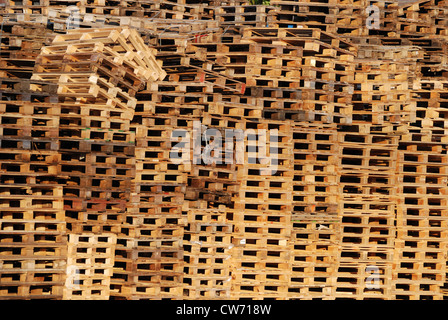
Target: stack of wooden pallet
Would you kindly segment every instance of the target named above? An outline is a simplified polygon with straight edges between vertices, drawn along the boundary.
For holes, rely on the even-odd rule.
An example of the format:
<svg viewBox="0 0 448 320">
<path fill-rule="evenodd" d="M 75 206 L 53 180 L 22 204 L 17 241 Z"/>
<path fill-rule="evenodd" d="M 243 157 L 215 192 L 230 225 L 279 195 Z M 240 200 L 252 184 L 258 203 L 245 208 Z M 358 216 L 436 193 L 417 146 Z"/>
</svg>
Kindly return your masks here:
<svg viewBox="0 0 448 320">
<path fill-rule="evenodd" d="M 138 96 L 137 112 L 132 125 L 136 133 L 135 164 L 136 169 L 131 191 L 131 198 L 128 204 L 126 214 L 126 220 L 122 228 L 122 235 L 127 242 L 123 242 L 124 248 L 120 243 L 120 250 L 129 261 L 124 270 L 128 280 L 125 284 L 125 290 L 119 293 L 127 299 L 181 298 L 182 293 L 183 252 L 182 245 L 185 223 L 182 214 L 182 205 L 184 200 L 187 175 L 181 164 L 171 163 L 169 150 L 171 133 L 178 127 L 178 121 L 174 116 L 160 115 L 156 114 L 154 108 L 149 108 L 151 101 L 151 92 L 143 91 Z"/>
<path fill-rule="evenodd" d="M 291 224 L 292 228 L 290 248 L 291 252 L 291 275 L 289 287 L 289 299 L 311 299 L 315 298 L 328 299 L 334 296 L 336 269 L 340 239 L 340 219 L 338 215 L 339 191 L 338 186 L 338 161 L 339 147 L 336 124 L 317 124 L 309 123 L 305 125 L 293 125 L 293 148 L 294 166 L 292 210 Z"/>
<path fill-rule="evenodd" d="M 446 261 L 441 253 L 446 246 L 447 237 L 444 231 L 446 219 L 443 213 L 445 186 L 441 181 L 446 179 L 445 138 L 445 127 L 444 112 L 446 80 L 445 74 L 446 66 L 446 57 L 443 51 L 446 44 L 446 35 L 442 28 L 446 23 L 446 18 L 443 13 L 443 5 L 433 1 L 421 1 L 414 4 L 403 6 L 398 12 L 397 33 L 411 43 L 422 47 L 425 55 L 419 59 L 418 69 L 420 76 L 413 80 L 412 93 L 416 102 L 416 119 L 409 127 L 409 133 L 403 136 L 400 142 L 398 176 L 402 184 L 399 189 L 397 210 L 396 271 L 393 288 L 394 299 L 443 299 L 446 294 Z M 427 41 L 429 34 L 432 39 Z"/>
<path fill-rule="evenodd" d="M 80 241 L 92 246 L 99 241 L 93 234 L 101 234 L 107 244 L 113 246 L 124 222 L 126 208 L 131 196 L 131 181 L 134 177 L 135 163 L 135 133 L 130 130 L 130 124 L 136 104 L 135 94 L 148 82 L 164 78 L 165 74 L 149 49 L 142 42 L 134 29 L 113 29 L 79 30 L 55 37 L 51 45 L 43 47 L 36 64 L 32 78 L 56 83 L 61 112 L 59 128 L 60 177 L 65 180 L 64 187 L 64 199 L 67 224 L 71 234 L 70 243 L 75 249 Z M 104 300 L 109 297 L 112 261 L 107 260 L 104 266 L 95 265 L 105 272 L 98 277 L 97 272 L 89 271 L 90 265 L 77 265 L 77 256 L 84 257 L 84 251 L 71 250 L 70 263 L 67 268 L 82 269 L 87 278 L 80 285 L 68 287 L 64 297 L 91 299 L 96 296 Z M 91 255 L 98 254 L 98 259 L 103 262 L 102 251 L 94 251 Z M 87 241 L 81 241 L 80 238 L 86 237 Z"/>
<path fill-rule="evenodd" d="M 49 1 L 47 0 L 8 0 L 3 4 L 5 5 L 3 18 L 11 19 L 16 19 L 17 22 L 35 21 L 46 24 L 48 11 Z"/>
<path fill-rule="evenodd" d="M 353 66 L 352 62 L 355 49 L 338 38 L 314 29 L 298 29 L 246 28 L 241 43 L 223 44 L 207 43 L 194 45 L 205 49 L 209 60 L 216 59 L 217 63 L 226 65 L 226 74 L 244 83 L 246 93 L 242 96 L 245 100 L 245 105 L 238 108 L 248 108 L 253 105 L 255 110 L 248 112 L 253 116 L 258 117 L 256 110 L 262 110 L 265 119 L 316 121 L 343 123 L 349 123 L 351 118 L 350 113 L 350 103 L 352 87 L 349 82 L 353 76 Z M 238 115 L 234 112 L 225 114 Z M 330 86 L 332 94 L 328 94 Z M 247 52 L 253 53 L 247 56 Z M 337 62 L 337 66 L 332 65 Z"/>
<path fill-rule="evenodd" d="M 309 1 L 297 1 L 274 0 L 270 3 L 278 9 L 274 12 L 275 20 L 272 25 L 279 27 L 298 28 L 308 27 L 311 28 L 318 28 L 324 31 L 343 36 L 358 36 L 367 34 L 367 30 L 364 23 L 366 16 L 365 10 L 366 4 L 365 0 L 352 1 L 332 0 L 327 0 L 321 1 L 317 0 Z"/>
<path fill-rule="evenodd" d="M 62 186 L 58 185 L 58 167 L 61 159 L 58 149 L 59 106 L 55 104 L 56 92 L 56 85 L 37 81 L 1 78 L 0 83 L 1 93 L 0 98 L 1 140 L 0 177 L 1 181 L 0 194 L 0 299 L 61 299 L 63 294 L 67 253 L 66 225 L 63 206 L 63 193 Z"/>
<path fill-rule="evenodd" d="M 0 59 L 0 73 L 2 77 L 30 79 L 33 71 L 35 60 L 46 40 L 46 37 L 50 35 L 51 31 L 46 29 L 44 25 L 38 24 L 27 24 L 9 20 L 7 15 L 2 17 L 2 22 Z"/>
<path fill-rule="evenodd" d="M 123 240 L 117 248 L 117 268 L 114 272 L 113 286 L 118 290 L 113 293 L 114 298 L 135 299 L 154 299 L 158 297 L 180 299 L 184 293 L 193 298 L 200 298 L 197 284 L 198 274 L 203 271 L 197 267 L 198 258 L 196 233 L 196 226 L 186 225 L 187 221 L 194 223 L 193 215 L 188 212 L 190 206 L 185 204 L 186 199 L 198 201 L 198 196 L 194 189 L 187 190 L 188 174 L 192 169 L 191 162 L 183 162 L 184 158 L 177 162 L 171 161 L 170 148 L 176 144 L 173 138 L 192 133 L 194 120 L 199 119 L 200 111 L 204 109 L 206 95 L 212 92 L 210 84 L 194 82 L 203 66 L 209 69 L 204 63 L 189 56 L 185 46 L 185 38 L 192 29 L 186 28 L 172 41 L 172 34 L 147 34 L 147 41 L 157 40 L 157 55 L 169 77 L 162 79 L 150 83 L 145 90 L 139 92 L 134 117 L 131 125 L 136 134 L 135 163 L 136 167 L 135 180 L 132 185 L 132 196 L 127 209 L 127 218 L 119 241 Z M 200 259 L 209 259 L 210 255 Z M 209 285 L 216 289 L 213 283 Z M 185 156 L 191 157 L 189 152 Z"/>
<path fill-rule="evenodd" d="M 268 296 L 283 299 L 304 297 L 303 293 L 312 287 L 311 291 L 322 291 L 322 282 L 315 285 L 301 282 L 303 267 L 299 262 L 305 253 L 298 248 L 305 243 L 298 238 L 303 236 L 302 224 L 291 230 L 290 214 L 285 213 L 292 209 L 291 194 L 292 188 L 298 191 L 295 197 L 295 209 L 302 220 L 310 219 L 304 212 L 313 215 L 317 204 L 317 211 L 332 211 L 336 215 L 336 182 L 335 157 L 328 158 L 324 155 L 318 160 L 324 160 L 325 166 L 309 167 L 306 161 L 310 157 L 300 158 L 303 147 L 298 144 L 297 160 L 293 162 L 298 173 L 293 177 L 303 182 L 293 182 L 290 173 L 293 155 L 286 153 L 279 170 L 279 177 L 263 176 L 260 165 L 245 164 L 237 168 L 240 182 L 239 195 L 234 201 L 238 209 L 235 213 L 235 232 L 239 235 L 235 239 L 233 273 L 236 277 L 233 297 L 255 297 Z M 345 50 L 338 51 L 340 39 L 329 36 L 316 30 L 256 28 L 246 30 L 241 43 L 223 44 L 206 43 L 194 45 L 206 50 L 209 58 L 226 64 L 226 73 L 247 84 L 244 98 L 263 109 L 265 120 L 243 128 L 272 128 L 280 123 L 274 120 L 330 122 L 336 112 L 335 120 L 339 122 L 351 122 L 349 112 L 338 110 L 350 106 L 350 87 L 347 83 L 353 75 L 353 54 L 345 43 Z M 324 102 L 330 97 L 318 94 L 316 99 L 314 88 L 328 84 L 337 86 L 337 92 L 331 100 L 335 104 L 330 108 L 323 108 Z M 328 125 L 330 134 L 317 136 L 326 143 L 317 147 L 332 151 L 336 145 L 336 125 Z M 290 129 L 281 127 L 282 135 L 289 132 L 282 140 L 285 148 L 293 148 Z M 341 73 L 323 74 L 325 63 L 337 63 Z M 316 196 L 309 188 L 306 199 L 301 188 L 312 181 L 316 184 L 316 192 L 321 192 L 321 196 Z M 323 249 L 328 243 L 323 240 L 319 257 L 337 254 L 334 247 Z M 315 276 L 311 262 L 306 270 L 308 279 Z M 310 134 L 318 134 L 322 127 L 317 126 L 307 129 Z M 320 52 L 321 61 L 312 60 L 311 53 Z M 312 80 L 314 73 L 318 74 L 321 82 L 317 85 Z M 283 271 L 282 275 L 275 272 L 270 266 L 279 266 Z M 322 171 L 328 171 L 334 179 L 322 177 Z M 283 45 L 274 42 L 280 32 Z M 325 216 L 324 221 L 338 220 L 333 216 Z M 334 275 L 334 268 L 327 273 L 329 281 Z M 266 244 L 260 242 L 259 235 L 267 237 Z M 255 113 L 244 112 L 240 117 L 249 117 Z M 303 103 L 299 99 L 306 94 L 310 95 Z M 276 193 L 276 185 L 286 193 Z M 298 239 L 291 242 L 291 231 Z M 276 208 L 278 198 L 284 206 Z M 238 113 L 223 113 L 236 118 Z M 293 255 L 288 254 L 292 248 L 297 248 Z M 297 133 L 302 132 L 302 126 L 297 126 Z M 272 204 L 264 208 L 261 203 Z M 310 238 L 309 245 L 316 245 Z M 249 108 L 245 106 L 235 105 L 239 108 Z M 253 53 L 248 57 L 247 52 Z"/>
<path fill-rule="evenodd" d="M 353 126 L 351 133 L 347 128 L 339 134 L 340 151 L 339 156 L 340 175 L 339 179 L 340 205 L 341 228 L 342 234 L 338 273 L 338 280 L 336 292 L 337 297 L 351 296 L 359 299 L 369 297 L 377 291 L 369 292 L 369 288 L 364 282 L 366 278 L 365 271 L 373 266 L 379 269 L 381 279 L 385 281 L 384 287 L 376 288 L 381 290 L 390 287 L 389 281 L 392 269 L 392 260 L 395 234 L 394 223 L 395 208 L 393 200 L 396 194 L 395 165 L 398 142 L 398 136 L 380 132 L 365 132 L 358 130 L 361 126 Z M 389 292 L 382 292 L 387 297 Z"/>
<path fill-rule="evenodd" d="M 407 132 L 407 125 L 415 120 L 416 112 L 415 102 L 411 100 L 411 93 L 409 86 L 411 75 L 415 73 L 418 50 L 412 47 L 389 48 L 369 45 L 360 45 L 355 61 L 357 70 L 354 81 L 353 106 L 353 121 L 351 126 L 339 127 L 339 164 L 340 172 L 339 183 L 341 228 L 342 234 L 336 295 L 341 297 L 372 298 L 387 299 L 391 297 L 391 279 L 394 267 L 395 215 L 397 198 L 396 175 L 398 143 L 401 135 Z M 372 273 L 376 273 L 380 280 L 374 285 L 366 281 Z"/>
<path fill-rule="evenodd" d="M 215 14 L 215 18 L 221 26 L 230 27 L 242 26 L 261 27 L 267 27 L 271 26 L 275 19 L 274 14 L 275 7 L 271 6 L 257 5 L 235 6 L 226 6 L 222 5 L 222 6 L 217 7 Z"/>
<path fill-rule="evenodd" d="M 210 7 L 196 3 L 189 4 L 182 1 L 170 1 L 158 0 L 154 1 L 142 0 L 138 1 L 96 0 L 48 0 L 52 11 L 55 12 L 63 12 L 70 13 L 67 9 L 71 7 L 76 10 L 77 14 L 84 15 L 88 15 L 118 16 L 134 18 L 152 18 L 180 20 L 191 20 L 210 19 L 213 15 L 213 6 Z"/>
<path fill-rule="evenodd" d="M 241 85 L 240 81 L 231 81 L 232 77 L 228 76 L 222 64 L 214 64 L 210 57 L 216 45 L 206 47 L 188 47 L 183 50 L 179 48 L 170 53 L 162 50 L 170 50 L 169 46 L 161 47 L 160 56 L 169 75 L 165 88 L 176 88 L 158 94 L 159 99 L 154 106 L 163 113 L 167 110 L 178 119 L 178 124 L 185 123 L 184 130 L 188 135 L 185 147 L 187 147 L 187 158 L 183 165 L 188 175 L 188 180 L 183 209 L 187 219 L 183 244 L 184 252 L 184 298 L 193 299 L 229 298 L 231 289 L 231 264 L 232 236 L 233 226 L 232 221 L 234 213 L 232 200 L 237 193 L 237 181 L 236 168 L 233 157 L 229 160 L 226 153 L 213 153 L 203 142 L 210 143 L 215 135 L 220 135 L 223 149 L 233 151 L 233 141 L 227 141 L 225 129 L 238 128 L 239 121 L 228 117 L 229 113 L 241 118 L 243 113 L 236 111 L 240 97 Z M 183 35 L 188 37 L 188 33 Z"/>
<path fill-rule="evenodd" d="M 447 237 L 444 226 L 447 222 L 444 212 L 446 186 L 443 182 L 446 178 L 446 163 L 444 118 L 443 113 L 444 95 L 443 82 L 439 80 L 421 80 L 414 88 L 413 93 L 418 95 L 417 106 L 417 118 L 415 124 L 409 127 L 409 133 L 403 136 L 400 142 L 398 176 L 401 182 L 398 194 L 397 217 L 397 237 L 395 241 L 396 248 L 395 255 L 396 266 L 393 289 L 394 299 L 443 299 L 444 294 L 441 290 L 446 281 L 446 260 L 442 253 L 447 244 Z"/>
<path fill-rule="evenodd" d="M 98 235 L 90 233 L 86 234 L 78 234 L 70 233 L 68 237 L 67 250 L 67 266 L 63 299 L 66 300 L 105 300 L 109 298 L 109 294 L 112 274 L 115 259 L 115 254 L 116 234 L 105 233 Z"/>
<path fill-rule="evenodd" d="M 328 123 L 351 123 L 351 101 L 353 70 L 353 59 L 356 49 L 341 39 L 316 29 L 260 28 L 245 29 L 244 40 L 251 42 L 272 44 L 279 42 L 287 47 L 298 48 L 301 59 L 298 63 L 293 61 L 288 65 L 288 61 L 283 60 L 280 68 L 271 72 L 246 80 L 248 87 L 263 88 L 262 92 L 257 92 L 256 98 L 269 96 L 285 98 L 290 97 L 295 103 L 276 107 L 284 110 L 287 119 Z M 287 115 L 288 109 L 301 110 L 295 115 Z M 274 94 L 271 88 L 279 88 Z M 263 91 L 266 86 L 267 93 Z M 290 54 L 294 57 L 294 53 Z"/>
<path fill-rule="evenodd" d="M 189 208 L 187 214 L 187 221 L 188 225 L 185 229 L 183 246 L 184 252 L 183 297 L 183 299 L 230 299 L 231 295 L 231 263 L 231 259 L 234 245 L 232 244 L 233 234 L 233 210 L 229 209 L 223 204 L 217 208 Z"/>
<path fill-rule="evenodd" d="M 239 195 L 235 198 L 234 233 L 234 243 L 232 275 L 233 279 L 231 297 L 239 299 L 244 298 L 265 298 L 287 299 L 287 294 L 291 267 L 289 241 L 291 233 L 292 181 L 292 157 L 291 148 L 292 144 L 290 124 L 279 121 L 268 120 L 256 122 L 248 120 L 245 124 L 245 130 L 252 129 L 243 140 L 248 149 L 244 153 L 244 163 L 237 165 L 239 185 Z M 260 152 L 255 152 L 257 145 Z"/>
</svg>

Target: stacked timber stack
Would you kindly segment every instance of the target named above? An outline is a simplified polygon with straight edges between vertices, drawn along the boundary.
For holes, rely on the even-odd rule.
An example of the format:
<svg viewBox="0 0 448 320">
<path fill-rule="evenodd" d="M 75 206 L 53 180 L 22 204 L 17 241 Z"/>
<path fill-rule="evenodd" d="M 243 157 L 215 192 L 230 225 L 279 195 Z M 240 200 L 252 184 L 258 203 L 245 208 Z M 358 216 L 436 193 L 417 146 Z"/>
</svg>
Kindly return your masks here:
<svg viewBox="0 0 448 320">
<path fill-rule="evenodd" d="M 334 23 L 336 28 L 336 33 L 343 38 L 355 36 L 364 36 L 367 32 L 365 26 L 367 22 L 367 19 L 369 16 L 368 12 L 366 12 L 366 8 L 370 5 L 369 0 L 336 0 L 336 12 L 335 19 Z"/>
<path fill-rule="evenodd" d="M 150 103 L 158 116 L 165 113 L 164 117 L 177 117 L 177 128 L 185 129 L 184 146 L 189 150 L 183 165 L 188 175 L 188 180 L 185 198 L 184 213 L 187 219 L 184 238 L 185 271 L 184 276 L 184 298 L 193 299 L 230 298 L 230 261 L 232 222 L 234 215 L 233 197 L 238 193 L 238 185 L 234 155 L 236 147 L 233 142 L 233 136 L 228 137 L 226 130 L 241 129 L 238 124 L 244 116 L 254 118 L 262 116 L 260 108 L 252 105 L 245 105 L 250 99 L 243 96 L 245 83 L 234 78 L 229 72 L 228 66 L 223 63 L 215 63 L 213 57 L 219 49 L 220 43 L 202 43 L 219 39 L 214 37 L 194 37 L 193 46 L 181 47 L 191 41 L 191 34 L 188 29 L 184 31 L 180 29 L 177 37 L 173 34 L 156 35 L 158 42 L 167 44 L 155 47 L 159 50 L 157 57 L 163 60 L 163 66 L 169 75 L 167 81 L 158 83 L 160 90 L 152 95 L 155 99 Z M 221 153 L 217 148 L 221 142 L 225 152 Z"/>
<path fill-rule="evenodd" d="M 163 55 L 165 51 L 179 50 L 179 52 L 184 52 L 188 43 L 195 42 L 201 42 L 218 35 L 220 30 L 218 22 L 214 20 L 172 20 L 169 26 L 166 25 L 166 20 L 155 18 L 149 21 L 141 18 L 141 23 L 138 27 L 140 32 L 146 43 L 150 46 L 154 47 Z M 137 22 L 134 18 L 133 23 Z M 158 47 L 163 46 L 163 48 Z"/>
<path fill-rule="evenodd" d="M 116 265 L 123 269 L 115 270 L 113 284 L 117 291 L 113 293 L 114 298 L 137 299 L 152 299 L 162 296 L 166 298 L 181 298 L 183 294 L 189 298 L 212 297 L 229 297 L 230 286 L 228 261 L 232 226 L 224 222 L 228 214 L 225 204 L 230 205 L 236 182 L 235 174 L 228 170 L 224 172 L 225 166 L 208 166 L 201 162 L 192 164 L 190 140 L 195 134 L 199 134 L 199 153 L 204 149 L 200 146 L 202 132 L 195 132 L 195 120 L 200 122 L 202 113 L 215 100 L 222 101 L 222 92 L 235 92 L 234 81 L 227 86 L 230 78 L 218 74 L 216 70 L 212 70 L 212 63 L 186 45 L 186 39 L 190 36 L 191 24 L 186 24 L 187 28 L 160 34 L 146 33 L 148 43 L 156 40 L 157 58 L 161 60 L 169 76 L 164 80 L 154 81 L 138 94 L 138 100 L 132 126 L 136 134 L 136 177 L 127 217 L 122 229 L 128 236 L 122 239 L 123 247 L 117 247 Z M 183 154 L 179 162 L 175 163 L 169 150 L 177 144 L 173 138 L 189 135 L 185 146 L 188 152 Z M 198 235 L 203 228 L 211 232 L 198 241 Z M 216 120 L 210 120 L 209 126 L 216 126 Z M 216 264 L 209 263 L 212 256 Z M 186 217 L 188 225 L 183 225 Z M 204 280 L 204 274 L 210 275 Z"/>
<path fill-rule="evenodd" d="M 116 26 L 136 28 L 140 32 L 142 36 L 151 31 L 155 35 L 162 35 L 181 29 L 181 38 L 183 34 L 191 33 L 193 37 L 196 34 L 210 34 L 217 31 L 218 21 L 213 20 L 183 19 L 170 18 L 170 25 L 166 24 L 167 19 L 161 18 L 157 13 L 151 18 L 136 16 L 84 13 L 78 6 L 51 6 L 49 10 L 48 20 L 48 24 L 51 25 L 53 30 L 58 33 L 65 33 L 68 29 L 85 28 L 100 28 L 106 26 Z"/>
<path fill-rule="evenodd" d="M 1 78 L 0 83 L 1 150 L 0 169 L 0 293 L 1 299 L 62 299 L 65 280 L 67 249 L 66 225 L 63 206 L 63 188 L 57 183 L 61 156 L 58 151 L 59 104 L 57 104 L 56 85 L 39 81 L 31 81 L 27 79 L 15 79 Z"/>
<path fill-rule="evenodd" d="M 420 298 L 431 299 L 440 297 L 440 287 L 444 282 L 444 267 L 436 263 L 438 255 L 429 249 L 421 250 L 418 258 L 401 263 L 405 256 L 417 257 L 411 242 L 403 240 L 410 248 L 392 250 L 404 233 L 397 227 L 397 238 L 394 243 L 395 208 L 398 203 L 411 203 L 401 189 L 389 188 L 394 184 L 397 166 L 399 177 L 403 174 L 397 159 L 403 159 L 397 152 L 399 139 L 401 146 L 407 138 L 408 124 L 414 122 L 417 129 L 428 122 L 427 111 L 415 111 L 416 102 L 411 100 L 409 86 L 415 82 L 420 89 L 419 70 L 415 65 L 415 59 L 427 65 L 422 67 L 422 72 L 440 81 L 444 68 L 443 40 L 433 25 L 444 26 L 441 5 L 427 1 L 405 6 L 399 12 L 399 27 L 395 26 L 396 16 L 396 4 L 389 2 L 371 2 L 367 4 L 379 7 L 381 25 L 379 29 L 363 25 L 360 33 L 343 30 L 341 36 L 361 46 L 358 52 L 358 68 L 353 99 L 353 126 L 339 126 L 341 176 L 340 180 L 342 198 L 340 212 L 342 220 L 342 244 L 339 262 L 336 297 L 398 299 Z M 381 279 L 378 287 L 362 282 L 369 280 L 370 272 L 377 272 Z M 421 45 L 426 51 L 425 58 L 422 51 L 409 47 L 404 50 L 393 45 Z M 396 225 L 408 225 L 406 215 L 400 214 L 397 218 Z M 290 12 L 296 7 L 298 12 L 305 4 L 290 4 Z M 428 210 L 437 210 L 438 203 L 429 201 L 433 206 L 429 205 Z M 420 263 L 429 270 L 419 274 Z M 371 45 L 377 45 L 383 43 L 386 47 L 373 49 Z M 406 279 L 419 279 L 421 286 Z M 440 38 L 433 40 L 423 39 L 431 35 Z M 419 100 L 427 99 L 424 93 L 419 93 Z M 442 271 L 438 273 L 430 271 L 437 268 Z M 423 256 L 426 251 L 428 257 L 426 261 Z M 435 229 L 441 223 L 433 223 Z M 377 167 L 376 174 L 371 167 Z M 303 21 L 306 26 L 313 25 Z M 442 242 L 438 248 L 445 246 Z M 392 273 L 394 280 L 390 281 Z"/>
<path fill-rule="evenodd" d="M 315 1 L 308 2 L 296 1 L 274 0 L 270 4 L 278 8 L 276 15 L 276 27 L 285 28 L 302 28 L 309 25 L 312 28 L 317 28 L 322 27 L 323 31 L 334 32 L 337 30 L 330 25 L 335 23 L 334 18 L 336 13 L 337 15 L 336 1 L 332 0 L 322 1 L 323 2 Z"/>
<path fill-rule="evenodd" d="M 236 166 L 233 160 L 233 137 L 229 140 L 224 130 L 232 125 L 238 125 L 237 121 L 228 118 L 204 114 L 200 123 L 197 119 L 192 130 L 191 142 L 193 161 L 188 177 L 188 184 L 185 197 L 186 201 L 184 208 L 188 224 L 185 230 L 184 243 L 185 266 L 184 285 L 184 299 L 229 299 L 231 290 L 231 254 L 233 246 L 232 241 L 234 228 L 233 224 L 234 210 L 233 199 L 237 193 L 238 189 Z M 222 152 L 216 148 L 220 143 L 226 152 Z M 227 156 L 232 157 L 230 163 Z M 206 125 L 206 128 L 202 128 L 202 124 Z M 207 145 L 203 145 L 205 140 Z"/>
<path fill-rule="evenodd" d="M 78 243 L 84 242 L 92 246 L 100 241 L 94 234 L 107 238 L 104 242 L 109 246 L 114 246 L 124 220 L 127 206 L 131 196 L 131 181 L 134 176 L 135 133 L 129 130 L 136 103 L 135 93 L 148 82 L 157 80 L 165 75 L 152 54 L 135 31 L 130 29 L 98 29 L 83 31 L 79 30 L 55 37 L 51 46 L 43 47 L 38 59 L 32 78 L 52 82 L 57 84 L 61 113 L 59 128 L 60 176 L 64 181 L 63 189 L 67 227 L 70 232 L 70 246 L 78 247 Z M 67 288 L 65 298 L 76 297 L 82 299 L 109 299 L 112 256 L 104 260 L 102 251 L 92 251 L 92 257 L 97 256 L 98 262 L 88 260 L 85 265 L 79 265 L 77 257 L 85 258 L 84 251 L 70 251 L 73 264 L 66 267 L 80 270 L 87 277 L 77 289 Z"/>
<path fill-rule="evenodd" d="M 221 110 L 209 105 L 206 114 L 212 114 L 212 120 L 206 123 L 229 124 L 229 120 L 221 119 L 220 114 L 238 119 L 239 128 L 260 131 L 279 126 L 279 120 L 335 122 L 350 122 L 350 109 L 351 88 L 348 83 L 353 75 L 352 53 L 349 45 L 343 42 L 342 49 L 338 49 L 341 40 L 315 30 L 298 30 L 257 28 L 247 30 L 241 43 L 224 44 L 216 43 L 195 43 L 195 47 L 205 50 L 208 58 L 226 66 L 225 73 L 247 85 L 243 96 L 232 94 L 222 96 L 232 104 L 224 104 Z M 234 278 L 233 297 L 261 297 L 265 295 L 282 299 L 288 297 L 288 286 L 290 275 L 284 270 L 291 270 L 289 250 L 291 217 L 287 212 L 292 209 L 292 199 L 289 194 L 292 190 L 292 153 L 268 155 L 272 158 L 281 157 L 279 169 L 281 177 L 263 176 L 263 162 L 258 163 L 254 155 L 243 157 L 256 161 L 238 166 L 239 196 L 235 198 L 235 231 L 239 236 L 234 238 L 233 263 L 232 273 Z M 319 171 L 327 171 L 335 178 L 322 180 L 323 176 L 315 178 L 316 188 L 323 195 L 310 200 L 314 193 L 307 189 L 308 196 L 304 201 L 301 193 L 295 197 L 298 202 L 296 208 L 300 211 L 300 204 L 309 213 L 318 203 L 318 210 L 332 210 L 336 214 L 336 185 L 335 157 L 327 158 L 323 155 L 320 159 L 330 162 L 328 168 L 316 167 L 316 175 L 323 175 Z M 281 125 L 281 151 L 292 147 L 291 129 Z M 330 145 L 318 146 L 334 151 L 336 139 L 336 125 L 328 125 L 332 134 L 322 136 L 323 140 L 331 140 Z M 294 279 L 303 293 L 309 285 L 300 283 L 301 266 L 297 265 Z M 249 119 L 258 114 L 258 110 L 263 111 L 265 120 L 255 122 Z M 261 139 L 255 135 L 244 142 L 258 144 Z M 291 297 L 303 297 L 298 290 L 290 289 Z M 332 95 L 324 95 L 329 85 L 336 89 Z M 272 266 L 281 266 L 284 275 L 275 272 Z M 312 263 L 308 263 L 308 276 L 313 277 Z M 322 291 L 320 282 L 310 291 Z M 327 274 L 329 281 L 334 275 L 334 269 Z M 334 257 L 337 253 L 334 246 L 329 249 Z M 239 125 L 243 118 L 248 120 L 245 126 Z M 284 46 L 273 42 L 280 38 Z M 302 104 L 301 99 L 303 90 L 306 99 Z M 278 194 L 276 187 L 287 192 Z M 262 240 L 257 236 L 265 236 L 268 240 Z M 323 248 L 321 255 L 329 255 Z M 318 61 L 312 58 L 318 52 Z M 319 82 L 312 81 L 316 74 Z M 298 170 L 302 171 L 302 165 L 297 165 Z M 284 206 L 278 206 L 277 198 Z M 325 216 L 327 220 L 332 221 L 330 216 Z M 261 203 L 271 203 L 266 207 Z M 298 172 L 296 178 L 304 173 Z M 316 92 L 316 87 L 323 90 Z M 311 170 L 306 166 L 305 171 Z"/>
<path fill-rule="evenodd" d="M 424 0 L 409 4 L 400 7 L 397 13 L 398 19 L 395 27 L 398 34 L 403 38 L 419 38 L 425 35 L 430 35 L 437 36 L 442 29 L 437 29 L 437 25 L 440 27 L 444 26 L 443 19 L 441 24 L 435 22 L 436 17 L 440 15 L 440 19 L 442 16 L 444 11 L 439 11 L 441 7 L 437 6 L 438 1 Z M 435 7 L 436 11 L 432 10 L 431 14 L 427 14 L 430 9 Z"/>
</svg>

